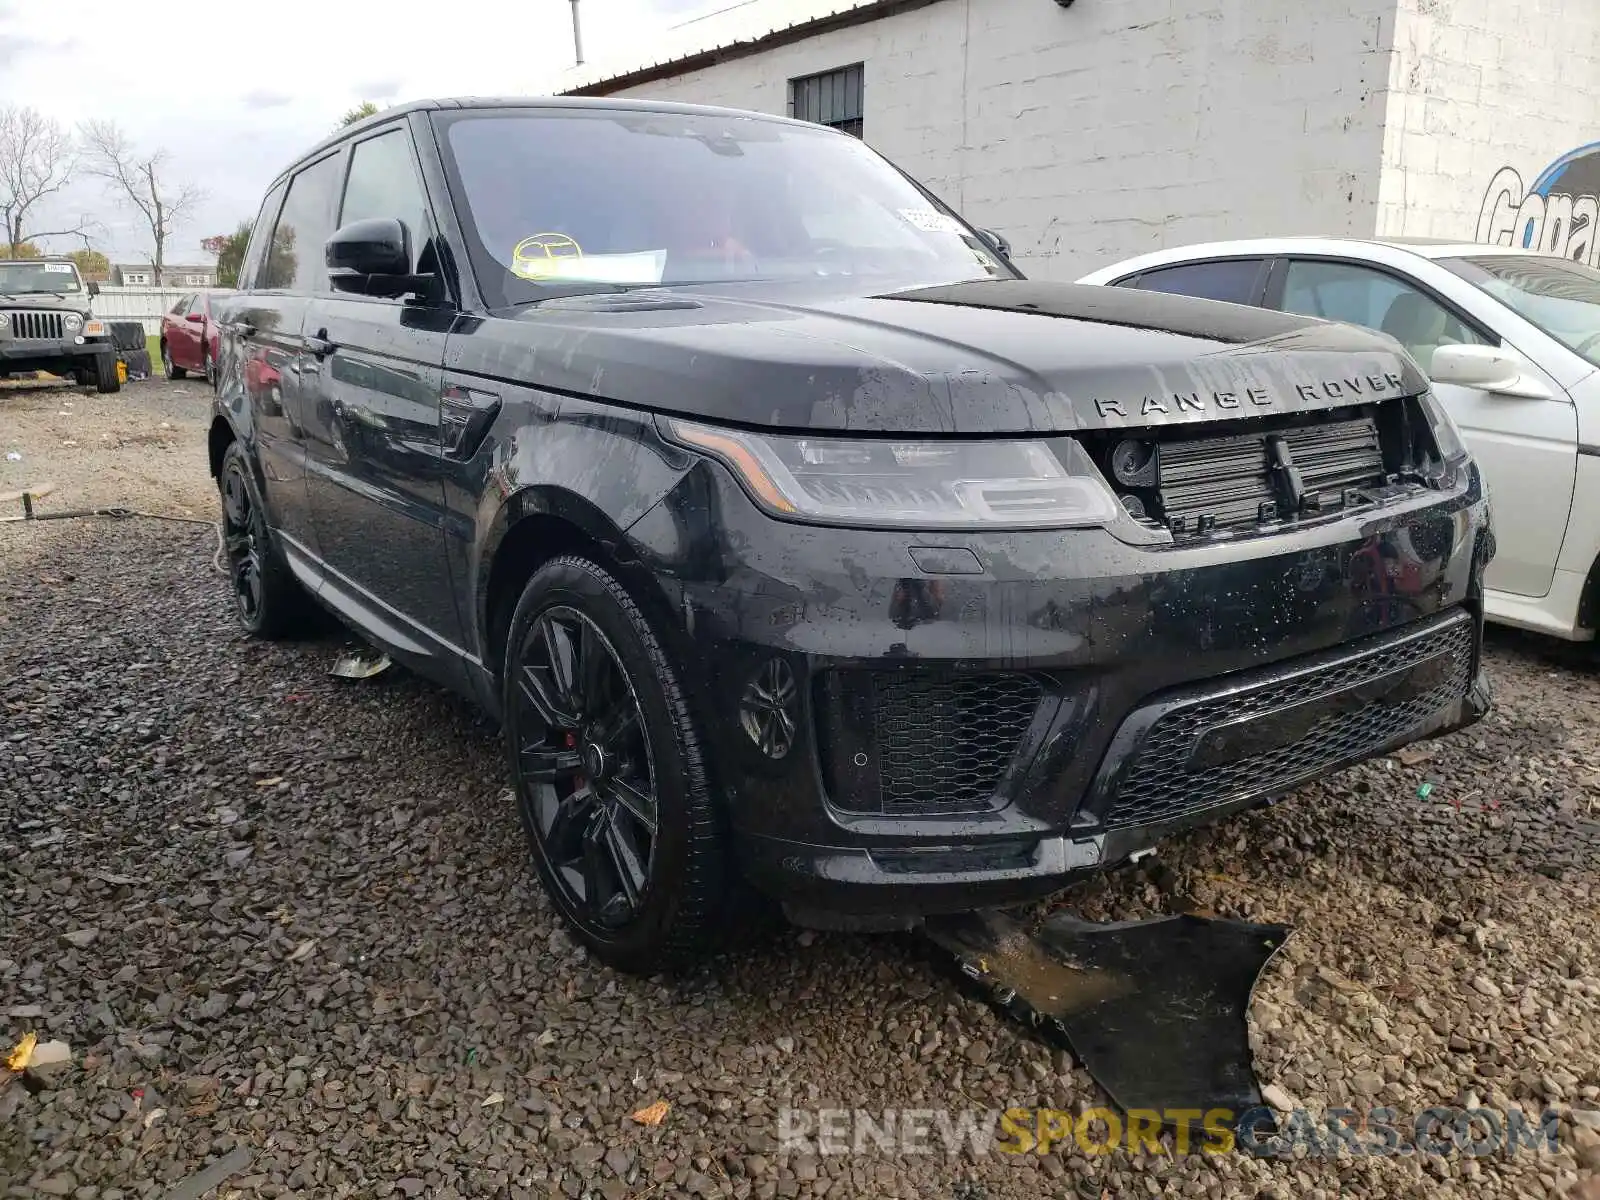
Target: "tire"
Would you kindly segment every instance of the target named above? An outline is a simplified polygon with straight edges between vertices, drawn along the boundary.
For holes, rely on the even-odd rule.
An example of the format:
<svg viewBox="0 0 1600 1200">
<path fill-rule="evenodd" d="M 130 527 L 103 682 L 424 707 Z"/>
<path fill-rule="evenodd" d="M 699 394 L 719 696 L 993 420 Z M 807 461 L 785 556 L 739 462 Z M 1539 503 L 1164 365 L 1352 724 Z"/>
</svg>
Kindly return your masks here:
<svg viewBox="0 0 1600 1200">
<path fill-rule="evenodd" d="M 217 377 L 215 365 L 209 345 L 204 345 L 202 349 L 202 367 L 203 375 L 206 381 L 215 392 L 217 386 Z"/>
<path fill-rule="evenodd" d="M 713 800 L 699 736 L 674 667 L 645 616 L 626 591 L 605 569 L 586 558 L 572 556 L 555 559 L 535 573 L 519 598 L 508 633 L 503 671 L 504 735 L 519 808 L 533 861 L 547 894 L 568 927 L 600 960 L 625 973 L 644 975 L 691 965 L 723 945 L 730 875 L 726 833 Z M 584 682 L 568 688 L 554 668 L 558 652 L 567 678 Z"/>
<path fill-rule="evenodd" d="M 172 360 L 168 344 L 163 340 L 160 345 L 160 351 L 165 378 L 169 380 L 181 380 L 186 378 L 187 372 L 184 368 L 175 366 Z"/>
<path fill-rule="evenodd" d="M 74 381 L 77 386 L 91 386 L 95 381 L 95 375 L 90 369 L 81 367 L 74 371 Z"/>
<path fill-rule="evenodd" d="M 142 349 L 127 351 L 122 354 L 122 360 L 127 365 L 129 379 L 148 379 L 151 375 L 151 365 L 148 350 Z"/>
<path fill-rule="evenodd" d="M 246 454 L 236 440 L 225 449 L 218 472 L 224 541 L 231 595 L 240 624 L 249 635 L 266 640 L 277 640 L 316 632 L 312 603 L 279 553 L 267 527 L 265 513 Z"/>
<path fill-rule="evenodd" d="M 102 353 L 95 356 L 94 375 L 96 390 L 102 394 L 113 394 L 119 392 L 122 386 L 118 368 L 118 360 L 115 354 Z"/>
</svg>

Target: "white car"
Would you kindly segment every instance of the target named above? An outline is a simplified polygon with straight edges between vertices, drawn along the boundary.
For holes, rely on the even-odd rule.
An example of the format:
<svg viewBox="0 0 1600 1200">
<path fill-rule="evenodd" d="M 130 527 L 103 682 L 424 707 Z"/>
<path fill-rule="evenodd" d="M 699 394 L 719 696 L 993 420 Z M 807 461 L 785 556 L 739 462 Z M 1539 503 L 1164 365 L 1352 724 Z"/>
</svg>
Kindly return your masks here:
<svg viewBox="0 0 1600 1200">
<path fill-rule="evenodd" d="M 1487 619 L 1575 641 L 1594 641 L 1600 606 L 1600 271 L 1564 258 L 1507 247 L 1425 241 L 1287 237 L 1189 245 L 1131 258 L 1083 277 L 1080 282 L 1186 294 L 1363 325 L 1392 335 L 1417 359 L 1481 467 L 1488 490 L 1499 549 L 1486 574 Z"/>
</svg>

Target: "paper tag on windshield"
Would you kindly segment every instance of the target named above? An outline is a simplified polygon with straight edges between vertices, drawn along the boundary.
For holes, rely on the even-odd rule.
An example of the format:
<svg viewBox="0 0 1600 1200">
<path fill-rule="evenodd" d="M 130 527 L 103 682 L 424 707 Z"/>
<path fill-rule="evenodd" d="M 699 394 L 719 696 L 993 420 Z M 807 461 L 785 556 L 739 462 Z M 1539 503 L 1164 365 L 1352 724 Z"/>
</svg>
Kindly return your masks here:
<svg viewBox="0 0 1600 1200">
<path fill-rule="evenodd" d="M 74 268 L 70 264 L 62 263 L 44 263 L 43 268 L 46 272 L 70 274 Z"/>
<path fill-rule="evenodd" d="M 931 209 L 904 209 L 899 211 L 901 217 L 916 228 L 926 232 L 962 234 L 962 227 L 953 218 Z"/>
</svg>

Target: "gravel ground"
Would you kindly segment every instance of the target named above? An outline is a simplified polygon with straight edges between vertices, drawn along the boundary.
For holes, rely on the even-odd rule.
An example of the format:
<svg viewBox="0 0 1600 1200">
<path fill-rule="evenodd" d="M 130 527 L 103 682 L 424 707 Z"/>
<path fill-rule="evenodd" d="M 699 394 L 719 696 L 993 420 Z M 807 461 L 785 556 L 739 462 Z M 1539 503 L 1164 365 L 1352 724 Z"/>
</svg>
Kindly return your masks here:
<svg viewBox="0 0 1600 1200">
<path fill-rule="evenodd" d="M 1245 1155 L 798 1155 L 776 1145 L 778 1107 L 945 1108 L 1104 1104 L 1086 1073 L 958 989 L 914 939 L 781 932 L 686 979 L 637 981 L 596 966 L 563 935 L 528 870 L 494 732 L 465 704 L 398 670 L 359 685 L 328 677 L 340 640 L 264 646 L 237 635 L 205 527 L 103 519 L 0 528 L 0 1051 L 31 1030 L 69 1043 L 73 1061 L 0 1084 L 0 1196 L 584 1197 L 743 1196 L 1118 1197 L 1541 1196 L 1600 1193 L 1600 1121 L 1579 1110 L 1557 1154 L 1264 1161 Z M 1294 925 L 1296 932 L 1263 977 L 1252 1012 L 1258 1071 L 1276 1100 L 1308 1107 L 1386 1103 L 1407 1114 L 1438 1104 L 1600 1109 L 1600 732 L 1600 681 L 1584 659 L 1530 639 L 1495 635 L 1490 654 L 1500 705 L 1488 722 L 1443 744 L 1356 769 L 1272 808 L 1174 843 L 1158 861 L 1078 890 L 1070 900 L 1096 919 L 1196 909 Z M 210 518 L 202 386 L 147 383 L 116 397 L 0 394 L 0 449 L 21 451 L 22 464 L 0 462 L 0 492 L 48 477 L 60 486 L 44 507 L 114 504 Z M 628 1115 L 659 1099 L 672 1107 L 655 1128 Z"/>
</svg>

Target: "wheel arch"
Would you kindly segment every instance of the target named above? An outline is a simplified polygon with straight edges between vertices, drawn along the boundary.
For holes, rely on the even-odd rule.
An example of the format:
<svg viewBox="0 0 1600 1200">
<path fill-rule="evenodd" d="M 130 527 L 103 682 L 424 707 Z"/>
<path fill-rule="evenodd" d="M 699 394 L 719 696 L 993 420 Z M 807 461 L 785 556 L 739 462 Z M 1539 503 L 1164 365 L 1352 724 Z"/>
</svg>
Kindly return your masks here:
<svg viewBox="0 0 1600 1200">
<path fill-rule="evenodd" d="M 210 473 L 213 479 L 220 478 L 222 459 L 230 444 L 240 439 L 230 423 L 221 414 L 214 414 L 208 434 L 208 454 Z"/>
<path fill-rule="evenodd" d="M 476 620 L 484 668 L 498 681 L 510 619 L 527 581 L 547 562 L 564 555 L 578 554 L 589 558 L 615 576 L 666 637 L 672 641 L 671 602 L 652 572 L 642 563 L 626 533 L 596 505 L 576 493 L 558 486 L 533 486 L 514 494 L 501 506 L 482 544 L 475 599 Z"/>
<path fill-rule="evenodd" d="M 1597 555 L 1589 570 L 1582 589 L 1576 615 L 1575 632 L 1600 629 L 1600 554 Z"/>
</svg>

